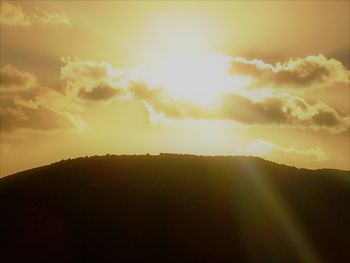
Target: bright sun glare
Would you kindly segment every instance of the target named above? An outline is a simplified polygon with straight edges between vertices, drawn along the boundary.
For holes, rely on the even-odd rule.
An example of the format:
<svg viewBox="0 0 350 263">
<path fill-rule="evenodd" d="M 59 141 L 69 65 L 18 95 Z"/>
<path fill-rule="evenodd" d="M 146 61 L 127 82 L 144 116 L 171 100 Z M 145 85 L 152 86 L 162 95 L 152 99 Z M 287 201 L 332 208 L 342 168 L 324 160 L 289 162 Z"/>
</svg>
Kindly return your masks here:
<svg viewBox="0 0 350 263">
<path fill-rule="evenodd" d="M 162 84 L 173 98 L 187 100 L 209 106 L 214 105 L 217 101 L 221 92 L 224 90 L 228 82 L 228 78 L 227 71 L 229 64 L 228 58 L 222 55 L 213 54 L 212 47 L 219 29 L 209 17 L 197 17 L 190 14 L 181 15 L 177 14 L 168 14 L 159 17 L 148 26 L 149 34 L 148 38 L 143 40 L 145 46 L 141 47 L 144 67 L 142 68 L 149 73 Z"/>
<path fill-rule="evenodd" d="M 176 57 L 172 60 L 168 61 L 160 71 L 160 77 L 165 86 L 173 97 L 177 99 L 184 99 L 210 106 L 216 102 L 225 85 L 225 81 L 227 77 L 226 73 L 228 65 L 227 60 L 225 57 L 217 55 L 207 55 L 209 56 L 187 57 Z"/>
</svg>

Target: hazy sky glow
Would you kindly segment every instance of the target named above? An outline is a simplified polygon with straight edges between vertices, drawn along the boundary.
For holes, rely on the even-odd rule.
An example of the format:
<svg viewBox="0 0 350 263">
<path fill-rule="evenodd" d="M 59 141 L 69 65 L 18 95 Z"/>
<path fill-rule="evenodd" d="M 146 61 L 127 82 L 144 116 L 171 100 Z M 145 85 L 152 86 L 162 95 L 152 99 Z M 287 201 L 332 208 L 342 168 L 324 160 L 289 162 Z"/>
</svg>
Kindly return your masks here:
<svg viewBox="0 0 350 263">
<path fill-rule="evenodd" d="M 350 124 L 349 57 L 349 1 L 333 1 L 270 1 L 205 1 L 201 2 L 171 1 L 88 1 L 1 1 L 0 23 L 1 27 L 0 110 L 1 123 L 0 144 L 1 176 L 62 159 L 99 154 L 133 154 L 169 152 L 209 155 L 255 155 L 278 162 L 300 167 L 350 169 L 349 128 Z"/>
</svg>

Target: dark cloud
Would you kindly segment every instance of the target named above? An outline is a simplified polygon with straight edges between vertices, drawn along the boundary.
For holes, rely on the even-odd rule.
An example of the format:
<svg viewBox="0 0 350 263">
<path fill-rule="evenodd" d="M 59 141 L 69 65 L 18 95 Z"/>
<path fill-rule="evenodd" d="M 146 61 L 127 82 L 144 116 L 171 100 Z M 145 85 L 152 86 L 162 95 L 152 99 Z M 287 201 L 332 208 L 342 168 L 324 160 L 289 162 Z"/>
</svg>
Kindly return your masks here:
<svg viewBox="0 0 350 263">
<path fill-rule="evenodd" d="M 79 97 L 86 100 L 97 101 L 103 101 L 108 100 L 116 96 L 117 95 L 122 93 L 121 90 L 122 89 L 116 89 L 108 85 L 100 85 L 90 90 L 90 91 L 82 89 L 79 92 Z"/>
<path fill-rule="evenodd" d="M 255 102 L 245 97 L 237 95 L 226 95 L 223 99 L 220 109 L 223 113 L 223 117 L 226 118 L 246 123 L 286 123 L 288 116 L 283 109 L 284 103 L 282 99 L 276 98 L 268 98 L 262 101 Z"/>
<path fill-rule="evenodd" d="M 337 112 L 331 109 L 321 109 L 314 115 L 312 119 L 314 123 L 321 126 L 330 127 L 334 127 L 342 123 L 342 119 Z"/>
<path fill-rule="evenodd" d="M 269 97 L 263 100 L 255 101 L 236 95 L 226 95 L 221 106 L 220 106 L 224 117 L 246 123 L 253 124 L 278 124 L 309 128 L 316 130 L 321 129 L 327 129 L 333 132 L 342 132 L 349 129 L 350 121 L 350 117 L 344 115 L 322 102 L 311 104 L 300 98 L 296 97 Z"/>
</svg>

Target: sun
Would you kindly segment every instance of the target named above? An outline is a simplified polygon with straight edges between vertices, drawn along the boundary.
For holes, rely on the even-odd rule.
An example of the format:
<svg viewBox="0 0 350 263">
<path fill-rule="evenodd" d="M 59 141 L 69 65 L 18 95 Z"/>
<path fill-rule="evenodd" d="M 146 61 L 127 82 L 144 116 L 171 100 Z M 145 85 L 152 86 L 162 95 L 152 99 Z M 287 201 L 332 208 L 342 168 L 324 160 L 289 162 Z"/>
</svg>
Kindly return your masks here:
<svg viewBox="0 0 350 263">
<path fill-rule="evenodd" d="M 229 66 L 228 59 L 223 56 L 217 55 L 208 55 L 204 56 L 196 56 L 176 57 L 172 60 L 168 61 L 160 71 L 159 74 L 161 81 L 172 97 L 176 99 L 185 100 L 209 106 L 215 105 L 218 101 L 220 95 L 224 90 L 228 82 L 227 70 Z"/>
<path fill-rule="evenodd" d="M 204 14 L 192 13 L 179 13 L 173 12 L 156 16 L 151 23 L 145 25 L 145 32 L 140 39 L 138 47 L 138 54 L 140 58 L 139 68 L 147 72 L 165 88 L 173 98 L 181 100 L 186 100 L 196 103 L 204 104 L 209 106 L 215 104 L 227 81 L 227 69 L 229 65 L 228 59 L 214 51 L 214 46 L 219 38 L 217 33 L 221 31 L 213 18 Z"/>
</svg>

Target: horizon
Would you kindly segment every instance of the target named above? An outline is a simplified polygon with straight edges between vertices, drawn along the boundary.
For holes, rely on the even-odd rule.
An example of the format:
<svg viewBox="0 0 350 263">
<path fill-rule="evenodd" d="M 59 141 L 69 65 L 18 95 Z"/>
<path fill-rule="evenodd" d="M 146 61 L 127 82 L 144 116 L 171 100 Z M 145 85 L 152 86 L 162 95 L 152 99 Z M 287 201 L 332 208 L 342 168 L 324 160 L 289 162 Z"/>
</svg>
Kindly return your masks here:
<svg viewBox="0 0 350 263">
<path fill-rule="evenodd" d="M 75 160 L 96 158 L 125 157 L 159 157 L 166 156 L 181 157 L 185 157 L 214 158 L 239 158 L 256 159 L 261 160 L 268 163 L 272 163 L 276 165 L 289 167 L 294 168 L 300 170 L 321 171 L 328 170 L 334 170 L 342 172 L 349 172 L 350 170 L 343 169 L 327 168 L 328 167 L 320 168 L 315 168 L 315 169 L 303 167 L 292 166 L 287 164 L 281 163 L 276 162 L 259 156 L 251 155 L 205 155 L 186 153 L 180 153 L 163 152 L 157 153 L 152 154 L 148 153 L 140 154 L 134 153 L 136 154 L 114 154 L 96 155 L 73 157 L 71 158 L 69 157 L 39 166 L 29 168 L 24 170 L 16 171 L 15 173 L 7 175 L 0 177 L 0 179 L 21 173 L 25 173 L 32 170 L 43 167 L 47 167 L 64 162 L 75 161 Z"/>
<path fill-rule="evenodd" d="M 260 1 L 90 1 L 0 1 L 0 142 L 0 178 L 25 170 L 49 164 L 64 159 L 99 155 L 156 155 L 162 153 L 208 156 L 251 156 L 297 168 L 350 170 L 350 1 L 280 1 L 276 2 Z"/>
</svg>

